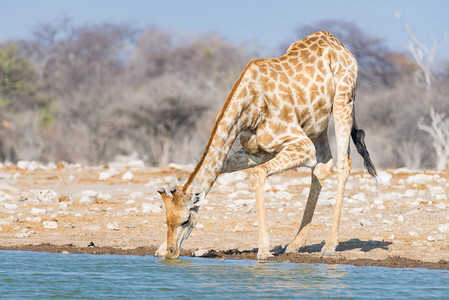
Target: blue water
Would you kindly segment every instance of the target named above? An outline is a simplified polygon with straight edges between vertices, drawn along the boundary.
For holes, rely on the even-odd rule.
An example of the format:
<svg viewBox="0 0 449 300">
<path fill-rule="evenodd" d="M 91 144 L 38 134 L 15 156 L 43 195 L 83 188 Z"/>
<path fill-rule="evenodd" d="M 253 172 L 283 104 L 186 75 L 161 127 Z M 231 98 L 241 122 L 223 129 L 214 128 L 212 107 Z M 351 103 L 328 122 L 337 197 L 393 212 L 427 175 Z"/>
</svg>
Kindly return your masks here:
<svg viewBox="0 0 449 300">
<path fill-rule="evenodd" d="M 112 298 L 182 298 L 187 299 L 256 298 L 352 298 L 377 299 L 420 298 L 425 299 L 434 298 L 449 299 L 449 272 L 444 270 L 410 269 L 392 269 L 380 267 L 359 267 L 343 265 L 302 264 L 286 263 L 258 263 L 254 261 L 223 260 L 184 257 L 178 260 L 163 260 L 149 256 L 124 256 L 112 255 L 62 254 L 14 251 L 0 251 L 0 299 L 36 298 L 40 299 L 59 298 L 99 299 Z"/>
</svg>

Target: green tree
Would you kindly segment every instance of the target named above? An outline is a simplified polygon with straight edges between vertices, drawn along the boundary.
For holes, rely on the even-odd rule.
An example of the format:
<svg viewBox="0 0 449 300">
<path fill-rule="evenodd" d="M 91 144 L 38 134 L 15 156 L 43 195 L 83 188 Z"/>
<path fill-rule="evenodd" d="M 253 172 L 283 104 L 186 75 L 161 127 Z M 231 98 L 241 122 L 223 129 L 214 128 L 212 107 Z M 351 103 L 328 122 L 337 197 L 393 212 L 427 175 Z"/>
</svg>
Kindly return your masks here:
<svg viewBox="0 0 449 300">
<path fill-rule="evenodd" d="M 29 104 L 33 102 L 32 98 L 37 93 L 38 87 L 36 79 L 34 66 L 28 59 L 20 54 L 17 46 L 11 42 L 6 44 L 0 45 L 0 113 L 3 113 L 5 109 L 12 107 L 16 107 L 22 104 Z"/>
</svg>

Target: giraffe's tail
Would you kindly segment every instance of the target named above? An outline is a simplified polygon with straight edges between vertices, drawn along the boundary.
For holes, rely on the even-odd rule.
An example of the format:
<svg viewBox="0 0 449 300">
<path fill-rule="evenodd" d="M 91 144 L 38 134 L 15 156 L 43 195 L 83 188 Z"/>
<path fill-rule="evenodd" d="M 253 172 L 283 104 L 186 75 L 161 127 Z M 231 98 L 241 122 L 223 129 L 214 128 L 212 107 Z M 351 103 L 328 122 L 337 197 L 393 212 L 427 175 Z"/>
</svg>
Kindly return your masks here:
<svg viewBox="0 0 449 300">
<path fill-rule="evenodd" d="M 364 162 L 364 165 L 368 172 L 375 178 L 377 174 L 375 167 L 370 158 L 370 156 L 365 143 L 364 141 L 365 133 L 362 129 L 358 129 L 355 117 L 355 109 L 353 106 L 353 123 L 351 132 L 351 136 L 354 143 L 359 153 L 363 158 Z M 354 101 L 355 95 L 355 90 L 352 96 Z"/>
</svg>

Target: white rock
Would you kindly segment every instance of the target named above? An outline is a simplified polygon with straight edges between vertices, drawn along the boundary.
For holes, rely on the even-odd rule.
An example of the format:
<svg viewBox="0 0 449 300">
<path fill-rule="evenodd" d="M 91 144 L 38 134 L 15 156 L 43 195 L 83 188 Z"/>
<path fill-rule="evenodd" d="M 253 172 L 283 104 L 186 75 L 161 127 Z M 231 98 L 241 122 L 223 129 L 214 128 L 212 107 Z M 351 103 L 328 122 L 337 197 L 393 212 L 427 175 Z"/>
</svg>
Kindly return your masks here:
<svg viewBox="0 0 449 300">
<path fill-rule="evenodd" d="M 430 185 L 429 190 L 432 195 L 444 195 L 445 197 L 445 189 L 441 186 L 431 186 Z"/>
<path fill-rule="evenodd" d="M 370 227 L 372 226 L 372 222 L 368 220 L 360 220 L 360 225 L 364 227 Z"/>
<path fill-rule="evenodd" d="M 409 235 L 413 237 L 415 237 L 419 235 L 416 231 L 412 231 L 408 233 L 410 234 Z"/>
<path fill-rule="evenodd" d="M 271 185 L 267 182 L 266 182 L 264 186 L 264 191 L 271 191 L 273 189 Z"/>
<path fill-rule="evenodd" d="M 131 199 L 136 200 L 145 198 L 145 197 L 144 193 L 137 191 L 138 192 L 134 192 L 130 194 Z"/>
<path fill-rule="evenodd" d="M 195 166 L 196 165 L 190 164 L 186 165 L 182 165 L 173 163 L 169 163 L 168 166 L 169 168 L 173 168 L 179 170 L 185 171 L 188 172 L 192 172 L 194 170 Z"/>
<path fill-rule="evenodd" d="M 30 162 L 29 161 L 25 161 L 21 160 L 17 162 L 17 166 L 18 168 L 23 170 L 27 169 L 28 166 Z"/>
<path fill-rule="evenodd" d="M 446 196 L 444 195 L 434 195 L 434 200 L 436 201 L 440 201 L 446 199 Z"/>
<path fill-rule="evenodd" d="M 98 195 L 97 199 L 98 198 L 105 200 L 109 200 L 113 197 L 111 195 L 107 193 L 103 193 L 99 192 Z"/>
<path fill-rule="evenodd" d="M 137 208 L 135 207 L 129 207 L 131 208 L 126 208 L 124 211 L 125 214 L 136 213 L 137 213 Z"/>
<path fill-rule="evenodd" d="M 87 226 L 83 226 L 82 230 L 97 231 L 101 230 L 101 226 L 99 225 L 85 225 Z"/>
<path fill-rule="evenodd" d="M 142 205 L 142 213 L 146 214 L 151 213 L 159 213 L 163 211 L 160 203 L 153 203 L 143 202 Z"/>
<path fill-rule="evenodd" d="M 66 211 L 69 205 L 69 203 L 67 202 L 60 202 L 59 205 L 59 210 L 64 211 Z"/>
<path fill-rule="evenodd" d="M 38 170 L 39 169 L 39 165 L 36 161 L 32 161 L 28 164 L 27 169 L 27 171 L 32 172 L 34 172 Z"/>
<path fill-rule="evenodd" d="M 56 229 L 58 227 L 57 222 L 53 221 L 44 221 L 43 224 L 44 228 L 51 229 Z"/>
<path fill-rule="evenodd" d="M 445 223 L 447 224 L 443 224 L 439 225 L 438 230 L 443 233 L 449 233 L 449 223 Z"/>
<path fill-rule="evenodd" d="M 17 162 L 17 166 L 19 169 L 26 170 L 32 172 L 38 170 L 39 166 L 39 164 L 35 161 L 26 161 L 22 160 Z"/>
<path fill-rule="evenodd" d="M 379 173 L 378 171 L 377 181 L 379 185 L 389 186 L 391 184 L 392 176 L 391 174 L 390 174 L 385 171 L 380 171 Z"/>
<path fill-rule="evenodd" d="M 436 208 L 441 209 L 446 209 L 447 205 L 444 203 L 440 203 L 436 205 Z"/>
<path fill-rule="evenodd" d="M 414 191 L 409 189 L 410 190 L 406 190 L 403 195 L 403 197 L 412 198 L 415 196 L 415 192 Z"/>
<path fill-rule="evenodd" d="M 20 192 L 18 196 L 19 201 L 27 201 L 27 203 L 39 205 L 40 204 L 44 204 L 57 203 L 59 198 L 59 196 L 55 191 L 51 190 L 32 190 L 28 191 Z"/>
<path fill-rule="evenodd" d="M 11 225 L 12 223 L 11 219 L 2 218 L 1 220 L 0 218 L 0 225 Z"/>
<path fill-rule="evenodd" d="M 301 193 L 302 196 L 308 196 L 309 192 L 310 192 L 310 188 L 303 188 L 302 192 Z"/>
<path fill-rule="evenodd" d="M 108 163 L 109 166 L 114 168 L 123 169 L 128 167 L 133 168 L 141 168 L 145 167 L 145 165 L 144 161 L 139 159 L 139 156 L 137 152 L 133 152 L 132 154 L 128 155 L 119 155 L 115 156 L 114 161 Z"/>
<path fill-rule="evenodd" d="M 98 198 L 99 194 L 98 192 L 91 190 L 87 190 L 82 192 L 82 196 L 80 200 L 79 199 L 79 203 L 84 204 L 89 204 L 93 202 Z"/>
<path fill-rule="evenodd" d="M 399 215 L 397 219 L 398 222 L 403 222 L 404 221 L 404 217 L 401 215 Z"/>
<path fill-rule="evenodd" d="M 447 183 L 447 180 L 444 178 L 439 178 L 437 182 L 439 183 L 437 184 L 443 185 Z"/>
<path fill-rule="evenodd" d="M 132 172 L 128 171 L 122 176 L 123 181 L 124 180 L 130 180 L 134 179 L 134 174 Z"/>
<path fill-rule="evenodd" d="M 43 203 L 57 203 L 59 198 L 59 194 L 52 190 L 33 190 L 35 197 L 36 200 Z"/>
<path fill-rule="evenodd" d="M 196 257 L 200 257 L 204 255 L 210 251 L 207 249 L 200 249 L 195 251 L 191 254 Z"/>
<path fill-rule="evenodd" d="M 417 174 L 415 175 L 409 176 L 407 180 L 407 184 L 428 184 L 433 182 L 434 181 L 434 177 L 431 175 L 421 174 Z"/>
<path fill-rule="evenodd" d="M 31 214 L 35 215 L 39 215 L 46 214 L 47 210 L 44 208 L 39 208 L 33 207 L 31 210 Z"/>
<path fill-rule="evenodd" d="M 366 194 L 360 193 L 353 195 L 352 198 L 359 201 L 366 202 L 367 200 L 366 196 L 364 195 Z"/>
<path fill-rule="evenodd" d="M 152 207 L 153 207 L 153 203 L 151 203 L 143 202 L 142 205 L 142 213 L 151 213 Z"/>
<path fill-rule="evenodd" d="M 112 230 L 119 230 L 119 226 L 117 221 L 113 221 L 112 223 L 108 223 L 107 225 L 107 229 Z"/>
<path fill-rule="evenodd" d="M 0 180 L 8 180 L 13 178 L 13 175 L 8 173 L 0 173 Z"/>
<path fill-rule="evenodd" d="M 202 224 L 197 223 L 195 226 L 195 228 L 200 229 L 204 228 L 204 225 Z"/>
<path fill-rule="evenodd" d="M 435 241 L 435 237 L 432 236 L 428 236 L 427 239 L 427 241 L 431 242 Z"/>
<path fill-rule="evenodd" d="M 235 184 L 235 188 L 242 190 L 246 190 L 249 189 L 249 185 L 244 182 L 239 182 Z"/>
<path fill-rule="evenodd" d="M 293 199 L 293 195 L 287 192 L 283 191 L 278 191 L 280 192 L 276 192 L 275 194 L 277 198 L 277 199 L 290 201 L 291 200 Z"/>
<path fill-rule="evenodd" d="M 447 239 L 447 236 L 443 234 L 437 234 L 436 236 L 435 234 L 435 239 L 439 241 L 443 241 Z"/>
<path fill-rule="evenodd" d="M 379 195 L 383 200 L 391 201 L 392 200 L 398 200 L 402 199 L 402 194 L 395 192 L 390 192 L 392 193 L 388 193 Z"/>
<path fill-rule="evenodd" d="M 109 169 L 105 171 L 100 173 L 99 176 L 99 180 L 105 180 L 119 175 L 121 173 L 114 168 L 109 168 Z"/>
<path fill-rule="evenodd" d="M 222 175 L 218 178 L 218 182 L 221 184 L 226 185 L 232 185 L 238 182 L 240 182 L 246 179 L 247 177 L 246 173 L 242 171 L 236 171 L 238 172 L 231 173 L 227 173 Z"/>
<path fill-rule="evenodd" d="M 9 203 L 1 203 L 1 204 L 5 209 L 10 210 L 14 210 L 18 208 L 18 205 Z"/>
<path fill-rule="evenodd" d="M 391 170 L 391 172 L 395 174 L 402 173 L 411 173 L 413 172 L 409 169 L 402 167 L 403 168 L 399 168 L 395 170 Z"/>
<path fill-rule="evenodd" d="M 40 223 L 41 221 L 41 217 L 31 217 L 27 218 L 28 223 L 29 222 L 36 223 Z"/>
<path fill-rule="evenodd" d="M 50 170 L 55 170 L 57 169 L 57 165 L 55 163 L 51 162 L 46 165 L 39 164 L 41 165 L 39 166 L 41 169 Z"/>
<path fill-rule="evenodd" d="M 349 210 L 350 215 L 351 214 L 355 214 L 358 215 L 363 212 L 363 208 L 353 208 Z"/>
</svg>

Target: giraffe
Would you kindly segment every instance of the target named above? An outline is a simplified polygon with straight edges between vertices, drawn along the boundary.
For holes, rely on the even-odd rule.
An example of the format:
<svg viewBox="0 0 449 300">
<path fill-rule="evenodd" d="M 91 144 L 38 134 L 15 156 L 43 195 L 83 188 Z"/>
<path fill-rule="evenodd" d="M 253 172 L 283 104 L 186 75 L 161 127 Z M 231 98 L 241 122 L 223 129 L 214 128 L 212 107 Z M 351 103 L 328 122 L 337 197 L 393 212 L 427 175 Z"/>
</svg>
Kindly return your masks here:
<svg viewBox="0 0 449 300">
<path fill-rule="evenodd" d="M 183 242 L 187 239 L 197 222 L 199 209 L 219 174 L 251 168 L 250 182 L 255 191 L 258 220 L 258 259 L 265 259 L 271 256 L 264 202 L 264 185 L 267 177 L 297 167 L 311 167 L 311 186 L 300 227 L 293 241 L 285 247 L 285 252 L 297 252 L 305 243 L 316 205 L 323 183 L 333 167 L 333 160 L 328 141 L 327 132 L 330 116 L 334 116 L 337 145 L 337 195 L 331 231 L 322 250 L 322 255 L 333 255 L 338 244 L 338 234 L 344 190 L 352 165 L 349 144 L 351 136 L 364 161 L 365 167 L 372 176 L 376 177 L 376 170 L 370 159 L 364 140 L 364 131 L 358 128 L 355 119 L 354 105 L 358 66 L 356 60 L 345 46 L 330 33 L 320 31 L 292 44 L 283 56 L 273 59 L 256 59 L 248 64 L 234 85 L 216 120 L 204 152 L 184 186 L 175 185 L 166 191 L 163 187 L 160 191 L 166 210 L 167 234 L 165 242 L 157 250 L 156 255 L 168 258 L 177 258 Z M 242 148 L 228 157 L 232 144 L 239 135 Z"/>
</svg>

